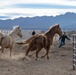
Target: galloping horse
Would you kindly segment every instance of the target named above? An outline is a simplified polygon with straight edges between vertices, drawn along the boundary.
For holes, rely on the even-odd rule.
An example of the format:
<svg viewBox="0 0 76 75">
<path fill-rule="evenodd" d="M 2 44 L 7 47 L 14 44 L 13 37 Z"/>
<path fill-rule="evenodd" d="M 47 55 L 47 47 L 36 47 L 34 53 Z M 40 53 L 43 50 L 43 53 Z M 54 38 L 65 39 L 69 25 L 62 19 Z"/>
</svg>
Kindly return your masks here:
<svg viewBox="0 0 76 75">
<path fill-rule="evenodd" d="M 45 48 L 46 52 L 47 53 L 43 56 L 41 57 L 45 57 L 47 54 L 47 59 L 49 59 L 48 53 L 49 53 L 50 46 L 52 45 L 54 35 L 57 33 L 58 35 L 62 36 L 62 31 L 59 25 L 60 24 L 56 24 L 53 26 L 47 31 L 43 34 L 38 34 L 33 36 L 27 40 L 22 42 L 23 43 L 18 43 L 17 41 L 17 44 L 27 44 L 28 42 L 29 46 L 26 52 L 25 56 L 27 56 L 30 50 L 31 51 L 35 51 L 36 49 L 36 60 L 38 58 L 38 54 L 41 49 L 44 48 Z M 24 56 L 24 58 L 25 58 L 25 57 Z"/>
<path fill-rule="evenodd" d="M 15 40 L 14 36 L 19 35 L 17 36 L 22 37 L 22 35 L 21 31 L 20 26 L 15 26 L 12 31 L 8 34 L 3 36 L 3 37 L 0 43 L 1 49 L 1 53 L 3 53 L 4 49 L 5 48 L 9 48 L 10 50 L 10 56 L 11 58 L 11 54 L 14 43 L 14 38 Z"/>
</svg>

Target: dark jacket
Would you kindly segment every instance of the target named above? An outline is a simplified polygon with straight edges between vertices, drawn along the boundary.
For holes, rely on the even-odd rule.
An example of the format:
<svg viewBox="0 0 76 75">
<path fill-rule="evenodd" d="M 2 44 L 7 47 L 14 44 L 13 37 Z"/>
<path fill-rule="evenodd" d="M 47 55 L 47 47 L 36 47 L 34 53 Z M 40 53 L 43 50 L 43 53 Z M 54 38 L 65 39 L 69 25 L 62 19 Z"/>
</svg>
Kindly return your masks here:
<svg viewBox="0 0 76 75">
<path fill-rule="evenodd" d="M 61 41 L 65 41 L 65 39 L 71 40 L 65 35 L 62 36 L 58 39 L 60 40 L 61 38 Z"/>
</svg>

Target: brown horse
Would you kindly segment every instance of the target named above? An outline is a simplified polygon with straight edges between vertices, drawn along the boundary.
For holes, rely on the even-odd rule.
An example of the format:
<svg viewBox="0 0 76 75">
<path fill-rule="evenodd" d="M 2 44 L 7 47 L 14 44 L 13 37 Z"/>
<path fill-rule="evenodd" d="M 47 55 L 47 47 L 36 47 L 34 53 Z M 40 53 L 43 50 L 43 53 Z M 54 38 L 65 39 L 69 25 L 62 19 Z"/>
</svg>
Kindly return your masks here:
<svg viewBox="0 0 76 75">
<path fill-rule="evenodd" d="M 47 59 L 49 59 L 48 53 L 49 53 L 50 46 L 52 45 L 54 35 L 57 33 L 58 35 L 62 36 L 62 31 L 59 25 L 60 24 L 55 24 L 55 25 L 51 27 L 48 31 L 43 34 L 38 34 L 33 36 L 27 40 L 22 42 L 23 43 L 18 43 L 17 41 L 17 44 L 29 44 L 29 46 L 26 52 L 25 56 L 27 56 L 30 50 L 31 51 L 35 51 L 36 49 L 36 58 L 38 58 L 38 54 L 41 49 L 44 48 L 45 48 L 46 52 L 47 53 L 43 56 L 41 57 L 45 57 L 47 54 Z"/>
</svg>

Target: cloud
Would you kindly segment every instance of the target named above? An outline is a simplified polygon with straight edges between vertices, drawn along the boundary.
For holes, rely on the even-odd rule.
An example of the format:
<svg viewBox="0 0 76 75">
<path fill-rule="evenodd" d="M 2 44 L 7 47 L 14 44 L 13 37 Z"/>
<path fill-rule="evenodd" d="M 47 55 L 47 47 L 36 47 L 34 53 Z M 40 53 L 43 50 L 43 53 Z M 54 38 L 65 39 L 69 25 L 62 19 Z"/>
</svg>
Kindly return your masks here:
<svg viewBox="0 0 76 75">
<path fill-rule="evenodd" d="M 18 4 L 11 6 L 14 8 L 31 8 L 35 9 L 33 8 L 37 9 L 41 8 L 41 9 L 45 8 L 46 9 L 52 9 L 50 8 L 57 9 L 76 9 L 76 6 L 67 5 L 69 6 L 65 5 L 63 5 L 59 4 L 61 5 L 55 4 L 26 4 L 22 3 L 24 4 Z"/>
<path fill-rule="evenodd" d="M 4 19 L 8 18 L 12 19 L 20 17 L 26 17 L 41 16 L 45 16 L 43 15 L 49 16 L 53 15 L 54 16 L 61 14 L 63 14 L 67 12 L 76 12 L 76 1 L 74 0 L 56 0 L 58 1 L 54 0 L 0 0 L 0 16 L 4 16 L 2 17 L 0 17 L 1 19 L 5 18 Z"/>
<path fill-rule="evenodd" d="M 42 16 L 54 16 L 62 14 L 65 14 L 67 12 L 76 12 L 76 10 L 72 9 L 10 9 L 11 12 L 6 12 L 8 13 L 2 14 L 4 15 L 11 19 L 17 18 L 20 17 L 29 17 Z M 2 15 L 1 13 L 0 15 Z M 8 11 L 8 10 L 7 9 L 7 11 Z M 14 12 L 15 11 L 17 12 Z M 4 12 L 3 11 L 3 13 L 4 13 Z M 3 18 L 2 17 L 2 19 L 3 19 Z M 6 18 L 5 17 L 5 19 L 6 19 Z"/>
<path fill-rule="evenodd" d="M 11 8 L 12 5 L 25 4 L 32 4 L 30 5 L 37 4 L 42 4 L 45 5 L 43 4 L 48 5 L 53 4 L 53 5 L 57 4 L 55 5 L 64 5 L 69 6 L 67 5 L 72 6 L 76 6 L 76 1 L 74 0 L 56 0 L 58 1 L 54 0 L 4 0 L 0 1 L 0 7 L 5 6 L 3 7 L 7 6 L 6 7 L 10 6 Z"/>
</svg>

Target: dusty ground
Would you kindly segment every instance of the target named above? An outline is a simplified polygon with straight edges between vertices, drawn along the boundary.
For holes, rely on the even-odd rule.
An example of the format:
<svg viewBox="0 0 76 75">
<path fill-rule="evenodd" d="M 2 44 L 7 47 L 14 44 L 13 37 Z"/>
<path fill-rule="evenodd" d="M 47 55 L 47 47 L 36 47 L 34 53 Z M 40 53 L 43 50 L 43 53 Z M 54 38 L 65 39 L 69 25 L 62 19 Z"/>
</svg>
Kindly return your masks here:
<svg viewBox="0 0 76 75">
<path fill-rule="evenodd" d="M 73 72 L 72 63 L 72 39 L 71 41 L 67 41 L 65 46 L 61 47 L 63 48 L 58 48 L 59 42 L 54 42 L 50 49 L 50 54 L 49 52 L 50 59 L 48 60 L 47 61 L 46 57 L 42 59 L 40 58 L 45 52 L 45 51 L 43 48 L 42 50 L 39 54 L 39 59 L 41 59 L 37 61 L 36 59 L 35 61 L 35 55 L 31 57 L 31 60 L 24 60 L 23 62 L 22 57 L 23 59 L 24 55 L 26 48 L 24 47 L 18 46 L 20 45 L 15 45 L 14 49 L 13 50 L 12 57 L 9 57 L 9 51 L 7 48 L 2 55 L 1 53 L 0 62 L 0 75 L 76 75 L 76 70 L 74 71 Z"/>
</svg>

